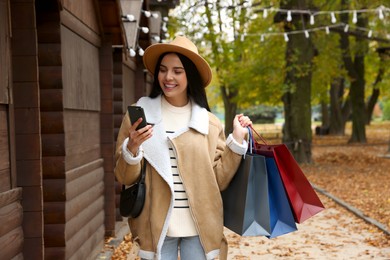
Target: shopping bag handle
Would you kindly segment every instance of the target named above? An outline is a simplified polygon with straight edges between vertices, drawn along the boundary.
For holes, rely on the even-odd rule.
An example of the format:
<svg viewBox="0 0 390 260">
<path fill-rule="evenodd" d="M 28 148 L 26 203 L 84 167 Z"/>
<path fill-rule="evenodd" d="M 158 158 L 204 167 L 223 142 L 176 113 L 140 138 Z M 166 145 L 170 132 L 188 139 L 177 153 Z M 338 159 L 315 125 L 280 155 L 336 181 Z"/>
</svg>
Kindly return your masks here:
<svg viewBox="0 0 390 260">
<path fill-rule="evenodd" d="M 261 140 L 265 145 L 268 145 L 267 141 L 265 141 L 265 139 L 254 129 L 252 125 L 251 125 L 248 127 L 252 130 L 249 132 L 253 131 Z M 252 134 L 251 136 L 253 140 L 253 142 L 257 142 L 253 136 Z"/>
</svg>

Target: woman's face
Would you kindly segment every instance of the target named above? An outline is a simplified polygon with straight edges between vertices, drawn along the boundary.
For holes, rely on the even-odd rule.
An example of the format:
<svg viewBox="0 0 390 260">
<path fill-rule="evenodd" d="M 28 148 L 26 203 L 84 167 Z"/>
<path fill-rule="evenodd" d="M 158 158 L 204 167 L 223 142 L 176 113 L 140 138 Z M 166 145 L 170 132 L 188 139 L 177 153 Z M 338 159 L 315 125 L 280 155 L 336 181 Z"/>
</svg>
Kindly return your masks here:
<svg viewBox="0 0 390 260">
<path fill-rule="evenodd" d="M 180 107 L 185 105 L 188 103 L 187 88 L 188 83 L 186 73 L 183 65 L 177 54 L 169 53 L 164 56 L 161 62 L 158 74 L 158 78 L 159 84 L 162 90 L 167 101 L 172 105 Z"/>
</svg>

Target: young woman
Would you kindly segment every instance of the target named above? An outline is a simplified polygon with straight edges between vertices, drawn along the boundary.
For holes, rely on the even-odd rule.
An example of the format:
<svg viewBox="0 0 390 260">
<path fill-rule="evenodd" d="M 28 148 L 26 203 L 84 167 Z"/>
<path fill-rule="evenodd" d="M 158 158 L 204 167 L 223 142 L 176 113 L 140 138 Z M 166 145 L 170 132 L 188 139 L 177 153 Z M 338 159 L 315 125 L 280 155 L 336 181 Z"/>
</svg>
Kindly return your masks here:
<svg viewBox="0 0 390 260">
<path fill-rule="evenodd" d="M 177 260 L 179 255 L 182 260 L 195 260 L 220 258 L 227 259 L 227 244 L 223 232 L 223 206 L 220 191 L 227 187 L 238 167 L 242 156 L 246 153 L 247 145 L 245 138 L 247 131 L 246 127 L 252 123 L 249 118 L 243 115 L 238 115 L 234 118 L 232 134 L 225 139 L 224 130 L 220 121 L 210 111 L 206 95 L 205 88 L 211 81 L 212 73 L 208 63 L 198 53 L 196 46 L 185 37 L 180 36 L 171 42 L 152 45 L 146 49 L 143 57 L 145 66 L 154 77 L 153 88 L 149 97 L 143 97 L 135 104 L 144 108 L 147 122 L 153 124 L 135 131 L 136 127 L 140 124 L 142 119 L 131 125 L 128 114 L 124 116 L 117 141 L 115 174 L 120 183 L 131 185 L 139 178 L 142 163 L 146 168 L 146 182 L 147 192 L 145 204 L 142 213 L 136 218 L 128 220 L 133 237 L 140 247 L 139 256 L 143 259 Z"/>
</svg>

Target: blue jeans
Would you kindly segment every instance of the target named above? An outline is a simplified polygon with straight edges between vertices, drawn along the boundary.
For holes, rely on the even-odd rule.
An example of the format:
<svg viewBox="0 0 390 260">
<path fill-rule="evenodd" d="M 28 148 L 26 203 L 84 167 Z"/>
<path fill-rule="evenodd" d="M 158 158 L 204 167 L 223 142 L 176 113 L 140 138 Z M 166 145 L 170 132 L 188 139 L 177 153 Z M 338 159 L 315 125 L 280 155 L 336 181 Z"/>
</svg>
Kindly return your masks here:
<svg viewBox="0 0 390 260">
<path fill-rule="evenodd" d="M 199 236 L 183 237 L 169 237 L 167 236 L 163 244 L 162 249 L 161 255 L 163 260 L 177 260 L 180 250 L 180 260 L 206 260 L 205 252 L 200 242 Z"/>
</svg>

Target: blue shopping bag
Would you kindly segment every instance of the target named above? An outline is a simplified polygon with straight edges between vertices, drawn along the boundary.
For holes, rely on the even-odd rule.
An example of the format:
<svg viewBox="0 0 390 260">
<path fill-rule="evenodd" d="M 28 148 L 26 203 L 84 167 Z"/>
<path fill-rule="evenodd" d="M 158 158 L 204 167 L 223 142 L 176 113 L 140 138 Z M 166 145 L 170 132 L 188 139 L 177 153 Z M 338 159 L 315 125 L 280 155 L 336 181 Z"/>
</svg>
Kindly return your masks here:
<svg viewBox="0 0 390 260">
<path fill-rule="evenodd" d="M 269 238 L 272 238 L 286 234 L 297 230 L 293 213 L 290 205 L 288 199 L 284 186 L 274 159 L 272 158 L 266 158 L 266 163 L 268 182 L 269 201 L 270 209 L 270 226 L 271 230 L 270 235 L 266 236 Z"/>
</svg>

